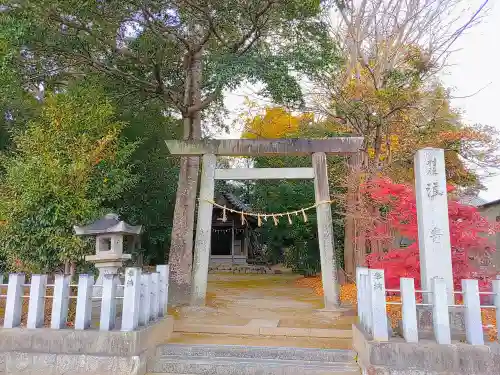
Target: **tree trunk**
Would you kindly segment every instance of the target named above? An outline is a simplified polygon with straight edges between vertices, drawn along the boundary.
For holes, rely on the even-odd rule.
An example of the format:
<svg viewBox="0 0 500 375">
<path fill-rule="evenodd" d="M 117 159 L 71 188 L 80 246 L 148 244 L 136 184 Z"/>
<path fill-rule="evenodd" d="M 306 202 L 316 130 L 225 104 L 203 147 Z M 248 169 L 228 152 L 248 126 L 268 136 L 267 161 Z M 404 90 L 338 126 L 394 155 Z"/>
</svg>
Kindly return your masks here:
<svg viewBox="0 0 500 375">
<path fill-rule="evenodd" d="M 169 259 L 170 270 L 169 303 L 173 305 L 184 305 L 190 303 L 192 262 L 193 256 L 193 241 L 196 201 L 198 185 L 199 163 L 199 157 L 182 157 L 180 161 L 179 177 L 174 214 Z M 186 76 L 185 107 L 199 105 L 201 98 L 201 81 L 202 77 L 201 52 L 187 57 L 188 65 Z M 197 140 L 201 138 L 201 111 L 184 116 L 184 139 L 190 139 Z"/>
<path fill-rule="evenodd" d="M 380 165 L 382 154 L 382 125 L 379 121 L 376 126 L 375 136 L 374 143 L 374 156 L 372 164 L 369 168 L 369 178 L 370 180 L 374 178 L 380 170 Z M 373 238 L 369 240 L 370 245 L 371 253 L 380 254 L 382 253 L 382 245 L 380 239 Z M 376 207 L 370 205 L 370 207 L 367 207 L 368 211 L 371 215 L 373 221 L 370 225 L 371 227 L 374 223 L 376 225 L 379 220 L 380 213 Z"/>
<path fill-rule="evenodd" d="M 356 190 L 356 201 L 359 206 L 358 209 L 358 217 L 355 222 L 355 226 L 354 230 L 356 241 L 355 240 L 354 256 L 354 260 L 355 266 L 361 266 L 365 264 L 365 259 L 367 251 L 366 234 L 366 223 L 367 219 L 366 216 L 367 212 L 365 202 L 363 198 L 360 190 L 361 178 L 357 181 Z M 369 159 L 367 153 L 362 154 L 362 159 L 361 166 L 359 172 L 360 174 L 368 168 Z"/>
<path fill-rule="evenodd" d="M 355 274 L 356 265 L 355 260 L 355 245 L 356 241 L 355 228 L 355 214 L 357 202 L 357 185 L 359 185 L 359 172 L 361 164 L 361 158 L 357 155 L 353 155 L 348 158 L 348 174 L 347 181 L 348 179 L 346 210 L 347 213 L 345 221 L 344 256 L 344 270 L 348 277 L 352 278 Z"/>
<path fill-rule="evenodd" d="M 73 261 L 70 264 L 70 269 L 69 273 L 71 277 L 72 280 L 74 280 L 76 273 L 76 263 L 77 262 Z"/>
<path fill-rule="evenodd" d="M 354 250 L 355 240 L 354 231 L 355 223 L 355 219 L 351 217 L 347 216 L 345 222 L 345 232 L 344 255 L 344 269 L 346 274 L 350 279 L 355 273 Z"/>
<path fill-rule="evenodd" d="M 170 280 L 169 291 L 170 303 L 174 305 L 181 305 L 189 303 L 190 299 L 191 285 L 192 257 L 195 210 L 195 205 L 197 192 L 199 165 L 199 157 L 182 157 L 180 163 L 179 177 L 176 198 L 169 259 L 170 271 Z"/>
<path fill-rule="evenodd" d="M 379 122 L 376 126 L 375 138 L 374 143 L 374 157 L 373 162 L 371 168 L 369 168 L 370 172 L 370 178 L 372 178 L 377 172 L 379 168 L 380 158 L 381 160 L 382 146 L 382 139 L 381 128 L 382 126 Z"/>
<path fill-rule="evenodd" d="M 69 275 L 70 273 L 70 262 L 69 260 L 65 260 L 64 263 L 64 275 Z"/>
<path fill-rule="evenodd" d="M 361 183 L 361 173 L 368 167 L 367 152 L 362 150 L 357 154 L 350 157 L 349 162 L 349 178 L 347 200 L 348 213 L 345 223 L 345 238 L 344 249 L 345 271 L 347 275 L 351 280 L 355 280 L 356 267 L 364 265 L 366 253 L 365 216 L 366 212 L 359 188 Z"/>
</svg>

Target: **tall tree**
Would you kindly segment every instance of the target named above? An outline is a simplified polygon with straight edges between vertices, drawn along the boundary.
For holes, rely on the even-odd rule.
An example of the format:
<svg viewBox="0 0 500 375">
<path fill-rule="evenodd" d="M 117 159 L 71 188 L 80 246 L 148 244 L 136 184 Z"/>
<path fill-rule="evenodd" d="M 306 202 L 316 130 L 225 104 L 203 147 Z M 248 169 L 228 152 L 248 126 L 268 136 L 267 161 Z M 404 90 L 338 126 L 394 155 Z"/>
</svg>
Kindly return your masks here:
<svg viewBox="0 0 500 375">
<path fill-rule="evenodd" d="M 330 79 L 321 80 L 330 100 L 323 108 L 328 114 L 338 118 L 357 134 L 365 137 L 363 163 L 373 171 L 379 167 L 382 147 L 387 144 L 385 137 L 390 133 L 387 123 L 401 121 L 402 113 L 409 110 L 419 111 L 421 116 L 405 117 L 411 121 L 419 121 L 421 126 L 431 122 L 441 113 L 440 107 L 449 107 L 448 95 L 441 93 L 432 93 L 433 86 L 439 85 L 434 78 L 446 65 L 447 58 L 453 51 L 452 47 L 462 34 L 481 20 L 487 7 L 488 0 L 482 1 L 474 7 L 467 0 L 400 0 L 388 1 L 382 0 L 340 1 L 336 2 L 338 12 L 337 22 L 333 31 L 334 38 L 341 44 L 346 63 L 344 73 Z M 496 164 L 497 160 L 493 156 L 483 157 L 482 163 Z M 374 152 L 370 161 L 367 154 L 370 148 Z M 477 156 L 491 153 L 480 152 Z"/>
<path fill-rule="evenodd" d="M 457 110 L 453 109 L 450 103 L 450 94 L 437 82 L 426 82 L 421 78 L 418 66 L 421 56 L 417 53 L 414 61 L 409 58 L 407 67 L 389 72 L 382 87 L 377 88 L 368 70 L 360 67 L 360 77 L 354 77 L 349 81 L 331 97 L 332 103 L 331 112 L 336 114 L 328 117 L 342 129 L 352 134 L 364 136 L 364 144 L 360 164 L 351 165 L 353 173 L 350 177 L 347 207 L 345 255 L 346 272 L 350 274 L 354 272 L 355 266 L 362 263 L 365 252 L 365 241 L 362 235 L 364 226 L 374 214 L 368 207 L 363 208 L 357 188 L 361 178 L 373 178 L 381 174 L 389 176 L 398 182 L 413 183 L 413 156 L 416 149 L 427 147 L 436 147 L 445 149 L 448 181 L 459 187 L 480 187 L 480 179 L 476 167 L 497 166 L 498 132 L 487 126 L 465 124 Z"/>
<path fill-rule="evenodd" d="M 365 148 L 358 158 L 351 158 L 351 171 L 358 176 L 366 172 L 371 179 L 390 165 L 394 166 L 394 146 L 408 146 L 406 136 L 410 133 L 412 142 L 422 134 L 437 135 L 436 127 L 444 128 L 459 119 L 449 107 L 449 97 L 435 81 L 436 73 L 442 70 L 454 44 L 460 35 L 479 21 L 489 0 L 472 9 L 469 2 L 462 0 L 393 0 L 363 0 L 359 1 L 337 1 L 337 21 L 332 34 L 342 46 L 342 52 L 346 62 L 344 72 L 332 78 L 322 77 L 318 82 L 320 98 L 317 102 L 319 109 L 330 119 L 342 124 L 350 133 L 363 136 L 365 140 Z M 464 167 L 457 155 L 467 149 L 467 156 L 475 163 L 492 165 L 497 162 L 490 152 L 497 147 L 496 141 L 489 143 L 486 132 L 472 132 L 467 128 L 463 134 L 475 135 L 467 138 L 468 145 L 464 142 L 450 142 L 452 150 L 447 157 L 460 167 Z M 346 218 L 345 259 L 348 273 L 353 274 L 356 265 L 363 263 L 365 247 L 361 228 L 355 220 L 356 212 Z M 359 178 L 354 178 L 348 185 L 350 189 L 347 199 L 348 207 L 359 207 Z M 462 176 L 462 182 L 473 184 L 478 182 L 473 174 L 467 173 Z M 411 157 L 397 166 L 406 165 L 407 171 L 411 165 Z M 411 147 L 426 143 L 420 141 Z M 472 150 L 470 145 L 479 146 Z"/>
<path fill-rule="evenodd" d="M 202 113 L 212 105 L 220 104 L 223 89 L 236 87 L 244 78 L 253 82 L 262 81 L 266 83 L 266 92 L 281 102 L 301 102 L 301 92 L 295 76 L 290 73 L 294 70 L 308 74 L 322 67 L 328 66 L 335 60 L 331 40 L 326 38 L 327 27 L 318 17 L 322 9 L 321 0 L 257 0 L 229 2 L 220 0 L 117 0 L 102 2 L 83 2 L 75 0 L 29 0 L 21 2 L 11 0 L 9 11 L 30 20 L 32 37 L 25 42 L 29 52 L 27 61 L 35 68 L 43 68 L 45 74 L 33 73 L 30 78 L 53 82 L 59 79 L 60 74 L 103 73 L 116 79 L 116 89 L 122 96 L 134 91 L 163 100 L 165 109 L 179 113 L 183 117 L 185 139 L 199 139 L 202 135 Z M 187 302 L 190 291 L 192 255 L 193 228 L 199 161 L 197 157 L 181 158 L 170 253 L 172 302 Z"/>
</svg>

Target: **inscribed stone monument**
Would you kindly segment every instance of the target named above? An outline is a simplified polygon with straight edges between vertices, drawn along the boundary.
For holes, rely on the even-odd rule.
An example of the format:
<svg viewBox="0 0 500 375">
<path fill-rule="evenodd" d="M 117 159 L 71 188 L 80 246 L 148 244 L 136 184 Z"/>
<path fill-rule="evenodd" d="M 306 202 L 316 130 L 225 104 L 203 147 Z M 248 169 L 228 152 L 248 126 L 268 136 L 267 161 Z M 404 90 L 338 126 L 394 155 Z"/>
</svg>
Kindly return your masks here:
<svg viewBox="0 0 500 375">
<path fill-rule="evenodd" d="M 453 305 L 453 286 L 452 263 L 449 227 L 447 192 L 445 168 L 444 149 L 425 148 L 418 151 L 415 156 L 415 167 L 417 214 L 418 218 L 418 233 L 422 290 L 431 291 L 431 280 L 436 277 L 444 279 L 447 287 L 448 297 L 448 302 Z M 423 294 L 424 299 L 428 300 L 429 294 Z"/>
</svg>

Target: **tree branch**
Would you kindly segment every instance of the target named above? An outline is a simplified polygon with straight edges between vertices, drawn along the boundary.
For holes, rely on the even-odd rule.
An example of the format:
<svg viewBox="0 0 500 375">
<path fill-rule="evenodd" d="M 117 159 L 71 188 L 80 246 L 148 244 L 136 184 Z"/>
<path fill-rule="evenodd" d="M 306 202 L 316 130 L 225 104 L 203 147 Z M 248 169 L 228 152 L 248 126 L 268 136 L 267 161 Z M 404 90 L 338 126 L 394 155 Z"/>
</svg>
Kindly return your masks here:
<svg viewBox="0 0 500 375">
<path fill-rule="evenodd" d="M 114 44 L 107 40 L 101 35 L 96 33 L 90 28 L 86 26 L 81 22 L 76 21 L 72 21 L 64 19 L 54 12 L 49 13 L 49 18 L 54 21 L 58 22 L 78 32 L 83 32 L 87 34 L 95 40 L 99 42 L 103 45 L 109 48 L 116 54 L 127 58 L 131 58 L 135 60 L 142 65 L 146 65 L 150 62 L 138 56 L 125 47 L 123 48 L 119 48 Z"/>
<path fill-rule="evenodd" d="M 253 21 L 253 26 L 247 33 L 242 36 L 242 38 L 231 46 L 230 49 L 233 53 L 237 53 L 240 48 L 262 27 L 266 24 L 259 25 L 259 21 L 262 16 L 265 15 L 274 4 L 276 0 L 267 0 L 266 5 L 261 10 L 257 12 Z M 249 49 L 245 49 L 246 52 Z M 254 40 L 252 44 L 256 41 Z"/>
<path fill-rule="evenodd" d="M 199 104 L 190 106 L 187 110 L 187 115 L 191 115 L 199 111 L 201 111 L 208 107 L 220 94 L 221 90 L 217 89 L 205 97 Z"/>
<path fill-rule="evenodd" d="M 184 0 L 185 3 L 199 12 L 203 14 L 208 23 L 208 28 L 204 36 L 198 44 L 196 48 L 194 48 L 194 52 L 199 52 L 209 41 L 212 34 L 220 41 L 225 44 L 224 40 L 220 35 L 217 29 L 214 18 L 210 14 L 210 10 L 207 5 L 204 8 L 188 0 Z"/>
<path fill-rule="evenodd" d="M 182 104 L 182 102 L 179 98 L 179 94 L 173 91 L 166 88 L 163 82 L 161 71 L 159 64 L 155 62 L 153 69 L 153 73 L 158 84 L 157 88 L 157 92 L 168 99 L 181 113 L 185 113 L 185 108 Z"/>
<path fill-rule="evenodd" d="M 74 50 L 70 51 L 67 51 L 63 49 L 53 48 L 51 50 L 53 54 L 63 56 L 73 60 L 80 64 L 86 64 L 94 69 L 103 73 L 111 75 L 130 84 L 131 84 L 146 92 L 158 95 L 158 88 L 154 83 L 141 79 L 129 73 L 123 71 L 115 66 L 110 66 L 98 61 L 94 59 L 89 51 L 83 51 L 86 53 L 82 53 Z"/>
<path fill-rule="evenodd" d="M 178 40 L 185 46 L 187 50 L 191 51 L 192 47 L 188 40 L 180 35 L 173 29 L 166 26 L 160 22 L 156 22 L 154 15 L 149 11 L 150 10 L 143 6 L 139 8 L 142 10 L 142 11 L 146 21 L 150 27 L 154 27 L 158 30 L 174 37 Z"/>
<path fill-rule="evenodd" d="M 439 60 L 441 56 L 442 57 L 444 53 L 449 50 L 449 49 L 461 35 L 473 22 L 479 15 L 486 6 L 488 4 L 489 0 L 485 0 L 482 4 L 474 13 L 470 19 L 461 27 L 454 33 L 451 38 L 443 42 L 439 48 L 444 45 L 447 44 L 447 45 L 444 51 L 443 50 L 439 56 L 438 56 L 436 60 Z"/>
</svg>

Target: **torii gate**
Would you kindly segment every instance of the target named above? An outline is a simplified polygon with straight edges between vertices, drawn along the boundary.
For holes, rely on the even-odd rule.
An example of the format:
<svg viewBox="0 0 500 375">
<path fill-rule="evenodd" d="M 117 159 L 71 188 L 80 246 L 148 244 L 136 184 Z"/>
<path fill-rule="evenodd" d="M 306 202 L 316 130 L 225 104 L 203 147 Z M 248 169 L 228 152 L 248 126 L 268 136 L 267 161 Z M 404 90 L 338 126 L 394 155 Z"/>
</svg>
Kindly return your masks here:
<svg viewBox="0 0 500 375">
<path fill-rule="evenodd" d="M 321 203 L 330 201 L 326 154 L 345 155 L 357 154 L 363 145 L 363 137 L 337 137 L 326 139 L 285 139 L 263 140 L 228 139 L 192 141 L 167 140 L 166 144 L 171 154 L 185 156 L 201 155 L 203 161 L 200 187 L 193 270 L 193 283 L 191 300 L 193 305 L 205 305 L 206 297 L 211 238 L 211 229 L 213 205 L 215 180 L 296 179 L 313 179 L 317 209 L 317 222 L 325 309 L 333 309 L 339 306 L 338 288 L 335 257 L 332 219 L 330 203 Z M 250 168 L 216 169 L 216 156 L 275 156 L 277 155 L 288 156 L 293 155 L 297 156 L 312 155 L 312 167 L 306 168 Z"/>
</svg>

